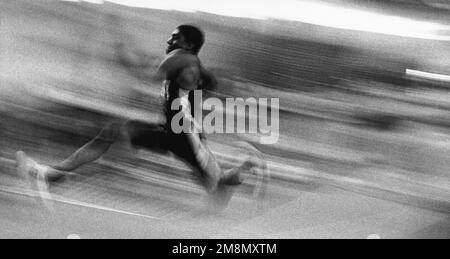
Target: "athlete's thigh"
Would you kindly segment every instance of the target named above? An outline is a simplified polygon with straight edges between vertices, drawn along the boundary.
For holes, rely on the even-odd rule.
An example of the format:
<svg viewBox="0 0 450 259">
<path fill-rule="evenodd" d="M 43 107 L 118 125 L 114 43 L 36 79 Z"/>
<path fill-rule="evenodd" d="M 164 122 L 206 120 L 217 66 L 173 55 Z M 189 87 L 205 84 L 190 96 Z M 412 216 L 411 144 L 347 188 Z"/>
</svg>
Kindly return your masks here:
<svg viewBox="0 0 450 259">
<path fill-rule="evenodd" d="M 158 151 L 165 152 L 169 151 L 168 141 L 170 141 L 169 134 L 162 125 L 158 124 L 153 124 L 145 123 L 137 121 L 127 121 L 124 127 L 126 133 L 132 145 L 137 148 L 141 148 Z"/>
</svg>

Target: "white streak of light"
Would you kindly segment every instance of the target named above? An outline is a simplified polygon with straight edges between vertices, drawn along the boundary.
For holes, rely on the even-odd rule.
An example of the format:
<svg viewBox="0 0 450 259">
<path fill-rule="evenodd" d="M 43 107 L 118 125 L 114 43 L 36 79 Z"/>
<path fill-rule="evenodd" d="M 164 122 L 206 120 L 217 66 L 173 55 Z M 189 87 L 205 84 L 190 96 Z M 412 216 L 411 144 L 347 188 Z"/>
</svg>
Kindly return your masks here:
<svg viewBox="0 0 450 259">
<path fill-rule="evenodd" d="M 410 69 L 406 69 L 406 75 L 407 75 L 424 79 L 440 81 L 445 82 L 450 82 L 450 76 L 446 75 L 439 74 L 426 72 L 415 70 Z"/>
<path fill-rule="evenodd" d="M 285 0 L 281 2 L 273 0 L 232 0 L 222 1 L 200 0 L 181 1 L 177 0 L 110 0 L 110 2 L 124 5 L 137 7 L 192 12 L 199 11 L 227 16 L 238 17 L 243 17 L 257 19 L 266 19 L 270 18 L 295 21 L 329 27 L 361 31 L 416 38 L 438 40 L 450 41 L 450 33 L 442 36 L 442 32 L 450 32 L 450 26 L 445 25 L 432 22 L 420 21 L 403 17 L 392 16 L 383 14 L 335 6 L 328 4 L 295 0 Z"/>
</svg>

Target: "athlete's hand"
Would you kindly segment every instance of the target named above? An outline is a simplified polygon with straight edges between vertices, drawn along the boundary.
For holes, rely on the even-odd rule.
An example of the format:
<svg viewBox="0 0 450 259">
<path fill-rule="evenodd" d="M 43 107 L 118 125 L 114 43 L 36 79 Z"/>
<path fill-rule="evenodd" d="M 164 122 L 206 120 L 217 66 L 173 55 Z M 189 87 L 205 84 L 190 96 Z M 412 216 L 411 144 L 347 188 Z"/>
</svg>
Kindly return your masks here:
<svg viewBox="0 0 450 259">
<path fill-rule="evenodd" d="M 217 88 L 218 84 L 218 82 L 215 76 L 209 71 L 202 67 L 201 68 L 201 89 L 212 91 L 213 91 Z"/>
</svg>

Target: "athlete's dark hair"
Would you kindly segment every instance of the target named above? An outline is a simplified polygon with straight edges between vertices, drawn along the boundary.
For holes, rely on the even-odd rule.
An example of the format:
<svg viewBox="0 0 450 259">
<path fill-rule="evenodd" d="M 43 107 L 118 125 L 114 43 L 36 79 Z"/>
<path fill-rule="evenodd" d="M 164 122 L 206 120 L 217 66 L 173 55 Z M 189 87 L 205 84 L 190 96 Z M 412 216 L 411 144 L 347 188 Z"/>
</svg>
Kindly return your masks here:
<svg viewBox="0 0 450 259">
<path fill-rule="evenodd" d="M 190 25 L 181 25 L 177 27 L 177 28 L 184 37 L 187 43 L 190 43 L 194 45 L 193 51 L 197 55 L 201 48 L 204 43 L 204 33 L 197 27 Z"/>
</svg>

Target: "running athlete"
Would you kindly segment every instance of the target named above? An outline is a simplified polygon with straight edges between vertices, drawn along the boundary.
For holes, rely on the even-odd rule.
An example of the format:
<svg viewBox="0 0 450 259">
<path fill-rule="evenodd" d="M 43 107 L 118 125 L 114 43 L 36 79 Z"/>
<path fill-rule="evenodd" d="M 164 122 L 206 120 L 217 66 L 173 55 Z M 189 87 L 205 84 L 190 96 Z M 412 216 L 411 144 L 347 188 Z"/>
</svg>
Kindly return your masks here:
<svg viewBox="0 0 450 259">
<path fill-rule="evenodd" d="M 171 127 L 171 122 L 174 115 L 180 113 L 189 121 L 196 125 L 193 115 L 193 90 L 200 90 L 206 85 L 214 86 L 217 82 L 213 75 L 203 67 L 197 56 L 204 42 L 204 33 L 196 27 L 191 25 L 182 25 L 177 27 L 170 37 L 167 42 L 166 56 L 159 66 L 157 72 L 147 79 L 158 82 L 163 83 L 165 123 L 157 124 L 152 124 L 135 121 L 128 121 L 124 123 L 113 122 L 104 127 L 98 135 L 65 160 L 53 166 L 40 164 L 27 156 L 23 151 L 17 151 L 16 156 L 18 172 L 34 183 L 41 195 L 48 193 L 48 187 L 50 183 L 64 177 L 74 170 L 85 164 L 96 160 L 108 150 L 111 145 L 124 135 L 134 147 L 148 149 L 166 153 L 170 152 L 190 166 L 197 177 L 208 193 L 218 201 L 227 203 L 230 195 L 225 190 L 227 186 L 234 186 L 242 183 L 245 175 L 256 174 L 261 180 L 255 190 L 262 191 L 262 185 L 267 182 L 267 168 L 264 162 L 259 156 L 257 150 L 247 143 L 246 147 L 254 154 L 239 167 L 228 170 L 222 170 L 211 152 L 206 145 L 204 135 L 192 132 L 176 134 Z M 142 64 L 138 63 L 139 57 L 134 59 L 124 51 L 123 45 L 120 45 L 118 51 L 121 63 L 128 67 L 139 68 Z M 175 100 L 181 100 L 179 109 L 173 110 L 171 106 Z"/>
</svg>

